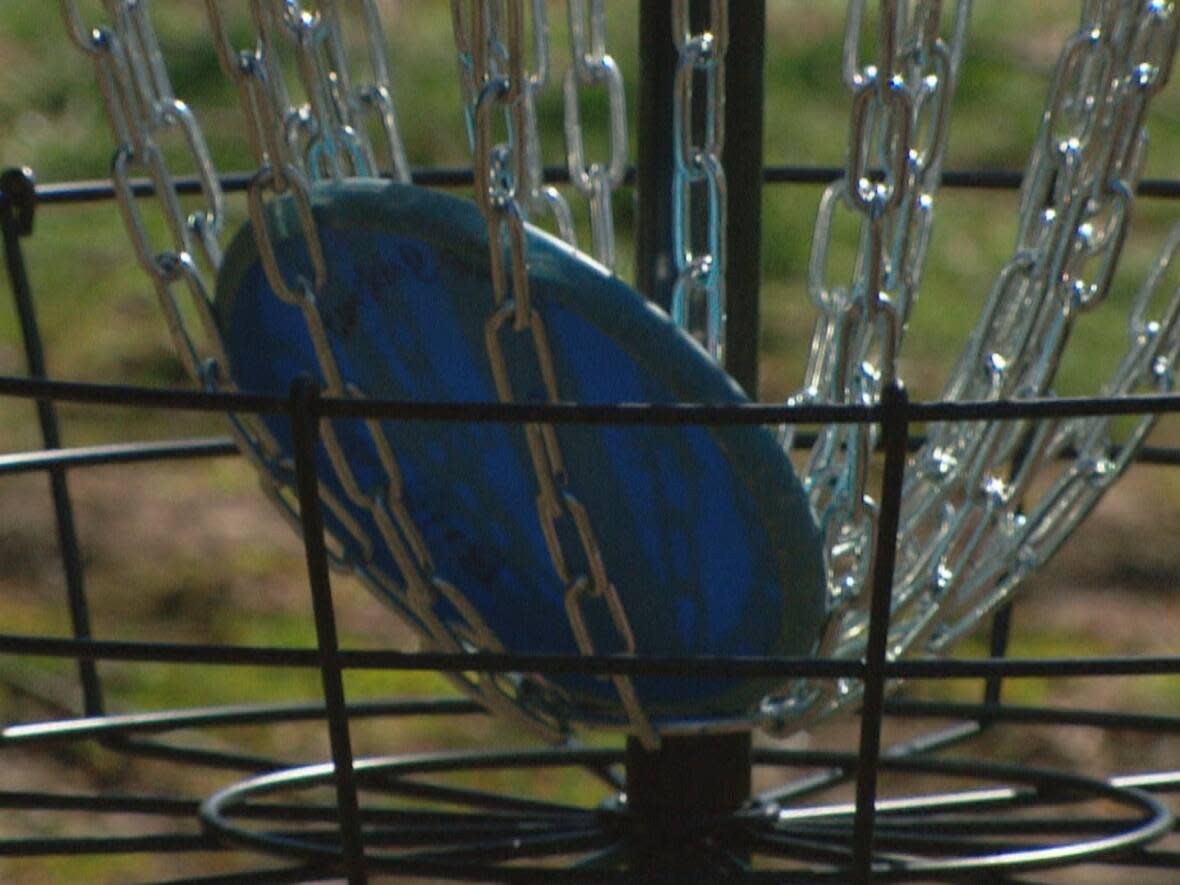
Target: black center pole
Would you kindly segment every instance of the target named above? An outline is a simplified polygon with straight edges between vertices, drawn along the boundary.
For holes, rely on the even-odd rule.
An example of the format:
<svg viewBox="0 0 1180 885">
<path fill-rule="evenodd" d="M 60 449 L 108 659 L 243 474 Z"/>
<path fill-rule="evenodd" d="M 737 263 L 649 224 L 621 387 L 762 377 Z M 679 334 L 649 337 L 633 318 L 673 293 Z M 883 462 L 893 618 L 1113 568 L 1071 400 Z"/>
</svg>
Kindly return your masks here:
<svg viewBox="0 0 1180 885">
<path fill-rule="evenodd" d="M 733 861 L 733 850 L 726 850 L 727 858 L 715 858 L 712 832 L 750 799 L 752 787 L 751 733 L 747 730 L 712 734 L 663 736 L 659 748 L 649 751 L 636 738 L 629 738 L 626 747 L 626 806 L 632 823 L 636 849 L 632 864 L 634 871 L 664 875 L 682 873 L 698 877 L 712 870 L 726 869 Z"/>
<path fill-rule="evenodd" d="M 763 111 L 766 16 L 765 0 L 729 0 L 729 42 L 726 56 L 725 141 L 722 159 L 727 183 L 726 277 L 727 299 L 726 369 L 753 398 L 757 399 L 763 148 Z M 670 3 L 666 0 L 641 0 L 638 117 L 637 215 L 636 260 L 638 290 L 666 309 L 670 308 L 676 265 L 672 253 L 672 103 L 677 57 L 672 38 Z M 706 22 L 709 0 L 692 0 L 692 22 Z"/>
<path fill-rule="evenodd" d="M 729 43 L 726 57 L 725 144 L 722 158 L 727 182 L 726 276 L 727 302 L 726 368 L 752 398 L 757 398 L 763 144 L 763 82 L 765 27 L 765 0 L 729 0 Z M 741 808 L 751 795 L 751 737 L 748 731 L 715 734 L 664 736 L 658 749 L 650 752 L 633 738 L 626 745 L 627 807 L 634 825 L 648 837 L 637 868 L 666 873 L 677 870 L 699 874 L 713 865 L 698 831 Z M 636 288 L 665 309 L 670 309 L 676 269 L 672 246 L 673 128 L 672 107 L 677 61 L 668 0 L 640 0 L 636 268 Z M 708 19 L 709 0 L 692 0 L 691 17 L 694 28 Z"/>
</svg>

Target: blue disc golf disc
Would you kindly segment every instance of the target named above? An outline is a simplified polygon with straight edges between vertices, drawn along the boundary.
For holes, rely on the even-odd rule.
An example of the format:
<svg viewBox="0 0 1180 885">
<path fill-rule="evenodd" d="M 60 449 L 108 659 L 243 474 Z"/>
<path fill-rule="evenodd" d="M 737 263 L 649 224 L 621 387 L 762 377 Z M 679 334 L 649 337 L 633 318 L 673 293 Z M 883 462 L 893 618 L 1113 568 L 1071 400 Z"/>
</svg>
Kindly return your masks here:
<svg viewBox="0 0 1180 885">
<path fill-rule="evenodd" d="M 813 652 L 824 614 L 824 574 L 820 541 L 801 484 L 770 430 L 760 427 L 558 425 L 556 430 L 572 494 L 583 504 L 642 655 L 803 656 Z M 498 403 L 484 331 L 495 308 L 485 223 L 473 203 L 445 194 L 374 179 L 317 186 L 312 205 L 329 272 L 316 302 L 344 381 L 371 398 L 417 402 Z M 565 603 L 567 588 L 554 568 L 537 513 L 537 482 L 521 425 L 388 420 L 381 425 L 397 457 L 409 512 L 426 542 L 437 573 L 461 593 L 508 652 L 578 654 Z M 631 288 L 555 238 L 528 230 L 529 289 L 549 337 L 561 400 L 585 404 L 747 402 L 741 390 L 690 338 Z M 243 390 L 285 394 L 300 373 L 323 378 L 303 312 L 272 292 L 249 225 L 233 239 L 219 276 L 216 308 L 236 384 Z M 647 716 L 657 724 L 744 717 L 775 684 L 756 680 L 637 677 L 634 685 Z M 345 505 L 345 514 L 326 508 L 326 528 L 357 569 L 401 577 L 366 508 L 350 505 L 322 445 L 317 460 L 323 487 Z M 564 707 L 546 711 L 586 723 L 627 722 L 613 683 L 595 676 L 549 674 L 533 702 Z M 271 208 L 271 238 L 286 280 L 311 271 L 294 204 L 281 199 Z M 517 402 L 545 402 L 547 396 L 525 335 L 508 326 L 503 351 Z M 359 483 L 376 490 L 384 479 L 372 439 L 361 421 L 335 420 L 332 425 Z M 587 599 L 584 608 L 596 652 L 622 650 L 609 610 L 600 600 Z M 278 443 L 290 453 L 291 435 L 285 417 L 265 418 Z M 436 614 L 463 636 L 462 614 L 440 597 Z M 377 592 L 418 624 L 403 595 L 383 584 Z"/>
</svg>

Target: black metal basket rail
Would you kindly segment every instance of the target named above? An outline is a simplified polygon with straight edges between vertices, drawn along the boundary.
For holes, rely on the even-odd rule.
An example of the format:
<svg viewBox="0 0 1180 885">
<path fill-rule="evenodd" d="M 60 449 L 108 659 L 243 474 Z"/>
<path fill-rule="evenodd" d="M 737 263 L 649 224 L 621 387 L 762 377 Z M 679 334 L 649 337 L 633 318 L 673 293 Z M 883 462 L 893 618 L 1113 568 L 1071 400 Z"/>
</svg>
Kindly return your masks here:
<svg viewBox="0 0 1180 885">
<path fill-rule="evenodd" d="M 1013 658 L 1006 654 L 1013 613 L 1006 607 L 992 621 L 989 658 L 888 661 L 885 650 L 904 457 L 928 422 L 1180 413 L 1180 395 L 962 403 L 912 402 L 900 385 L 887 388 L 879 405 L 866 407 L 492 405 L 339 400 L 323 397 L 308 379 L 296 383 L 287 398 L 54 381 L 47 372 L 20 241 L 32 233 L 35 207 L 111 198 L 106 184 L 37 185 L 18 169 L 0 178 L 0 224 L 28 365 L 28 377 L 0 378 L 0 395 L 36 402 L 44 448 L 0 456 L 0 476 L 38 471 L 49 477 L 73 635 L 66 638 L 0 632 L 0 656 L 57 658 L 75 664 L 84 705 L 43 722 L 9 724 L 0 733 L 0 753 L 88 744 L 119 756 L 208 769 L 238 782 L 209 796 L 162 798 L 141 793 L 89 794 L 51 786 L 41 790 L 0 792 L 0 810 L 102 818 L 132 815 L 150 822 L 151 832 L 127 836 L 34 836 L 0 839 L 0 858 L 246 851 L 234 871 L 175 878 L 174 882 L 360 881 L 383 872 L 476 881 L 716 881 L 719 876 L 754 881 L 1034 881 L 1040 869 L 1102 863 L 1125 882 L 1150 869 L 1180 871 L 1174 819 L 1180 804 L 1180 768 L 1099 778 L 939 755 L 940 751 L 1018 723 L 1180 736 L 1180 716 L 1012 704 L 1001 697 L 1006 680 L 1050 677 L 1180 676 L 1180 656 Z M 325 417 L 428 421 L 674 424 L 874 422 L 882 427 L 881 515 L 867 654 L 861 660 L 446 654 L 343 648 L 338 641 L 312 453 L 318 423 Z M 69 470 L 235 455 L 234 447 L 221 437 L 62 449 L 56 408 L 65 402 L 141 409 L 286 415 L 293 429 L 304 545 L 317 640 L 315 647 L 249 646 L 104 640 L 93 635 L 67 480 Z M 359 721 L 481 716 L 473 702 L 454 698 L 348 703 L 343 676 L 355 670 L 538 672 L 696 677 L 849 678 L 864 684 L 856 752 L 751 749 L 748 736 L 717 735 L 708 766 L 675 739 L 666 740 L 667 759 L 649 760 L 635 744 L 615 751 L 566 748 L 355 759 L 350 731 Z M 312 670 L 322 678 L 322 697 L 302 704 L 252 704 L 107 715 L 97 663 L 103 661 Z M 555 768 L 584 770 L 624 799 L 583 805 L 481 791 L 460 782 L 471 771 L 537 771 Z M 300 723 L 327 730 L 331 758 L 318 764 L 188 743 L 184 735 L 232 726 L 287 726 Z M 885 697 L 888 682 L 979 679 L 980 701 L 955 703 Z M 895 774 L 966 781 L 961 789 L 898 796 L 882 794 L 878 780 Z M 1010 187 L 1020 179 L 1010 173 L 947 173 L 947 184 Z M 766 169 L 767 182 L 830 181 L 832 169 Z M 918 737 L 885 746 L 884 723 L 906 719 L 928 723 Z M 782 785 L 748 797 L 750 767 L 773 773 Z M 667 781 L 668 772 L 696 764 L 697 793 Z M 1180 449 L 1145 449 L 1140 462 L 1176 465 Z M 465 174 L 442 171 L 421 178 L 435 184 L 464 183 Z M 1158 182 L 1143 189 L 1167 197 L 1180 196 L 1180 182 Z M 826 791 L 843 784 L 850 798 L 829 801 Z M 225 186 L 240 189 L 246 176 L 234 176 Z"/>
</svg>

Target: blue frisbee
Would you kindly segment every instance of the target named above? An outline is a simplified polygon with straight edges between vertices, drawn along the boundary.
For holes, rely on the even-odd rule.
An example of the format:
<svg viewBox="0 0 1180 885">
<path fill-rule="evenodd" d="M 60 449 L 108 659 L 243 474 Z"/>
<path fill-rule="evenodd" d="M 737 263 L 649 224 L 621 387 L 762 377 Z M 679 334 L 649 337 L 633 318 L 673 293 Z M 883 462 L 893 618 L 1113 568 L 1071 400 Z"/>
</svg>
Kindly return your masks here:
<svg viewBox="0 0 1180 885">
<path fill-rule="evenodd" d="M 800 482 L 771 432 L 762 427 L 561 426 L 555 429 L 569 474 L 570 490 L 587 509 L 610 577 L 625 607 L 640 655 L 803 656 L 813 652 L 824 614 L 824 575 L 820 540 Z M 446 194 L 377 180 L 352 180 L 315 188 L 313 208 L 328 266 L 328 282 L 317 301 L 337 362 L 347 382 L 371 398 L 417 402 L 498 403 L 484 333 L 494 305 L 485 223 L 473 203 Z M 399 462 L 408 508 L 428 547 L 438 574 L 457 589 L 509 652 L 578 654 L 565 606 L 565 587 L 552 565 L 536 510 L 537 487 L 522 426 L 391 420 L 382 425 Z M 738 404 L 747 401 L 739 388 L 686 334 L 624 283 L 558 240 L 530 228 L 528 250 L 531 297 L 547 328 L 561 400 L 585 404 L 676 403 Z M 252 231 L 246 225 L 229 247 L 218 281 L 216 309 L 234 380 L 242 390 L 284 394 L 300 373 L 323 378 L 301 310 L 278 299 L 266 280 Z M 656 725 L 746 716 L 775 684 L 754 680 L 707 680 L 643 677 L 634 683 L 645 712 Z M 612 683 L 592 676 L 550 675 L 528 703 L 562 707 L 543 711 L 582 722 L 624 724 L 627 718 Z M 348 559 L 401 580 L 398 570 L 367 510 L 346 505 L 348 519 L 325 509 L 326 527 Z M 307 272 L 310 264 L 293 203 L 279 200 L 271 213 L 272 240 L 286 279 Z M 378 488 L 383 474 L 363 423 L 339 420 L 333 426 L 357 478 Z M 545 392 L 521 336 L 509 336 L 504 352 L 518 401 L 545 402 Z M 588 627 L 600 652 L 620 650 L 607 607 L 591 602 L 587 608 Z M 322 446 L 317 461 L 322 483 L 340 502 L 347 499 Z M 398 588 L 371 581 L 381 596 L 417 624 Z M 282 416 L 265 419 L 281 446 L 290 452 L 290 429 Z M 440 598 L 437 615 L 462 634 L 461 614 Z"/>
</svg>

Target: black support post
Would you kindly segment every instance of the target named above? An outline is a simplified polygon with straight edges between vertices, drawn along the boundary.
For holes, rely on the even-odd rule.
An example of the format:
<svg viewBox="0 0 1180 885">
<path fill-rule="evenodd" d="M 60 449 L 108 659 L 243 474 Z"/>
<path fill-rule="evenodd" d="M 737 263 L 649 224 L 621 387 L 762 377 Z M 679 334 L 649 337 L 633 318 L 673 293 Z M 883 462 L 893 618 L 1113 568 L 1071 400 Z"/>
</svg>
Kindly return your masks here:
<svg viewBox="0 0 1180 885">
<path fill-rule="evenodd" d="M 725 347 L 727 371 L 740 383 L 753 400 L 758 396 L 758 349 L 760 334 L 760 309 L 764 112 L 764 80 L 766 17 L 765 0 L 730 0 L 729 13 L 730 35 L 726 67 L 726 137 L 723 156 L 728 188 L 727 253 L 726 279 L 727 283 L 728 317 Z"/>
<path fill-rule="evenodd" d="M 21 243 L 22 238 L 31 235 L 37 200 L 35 181 L 31 171 L 14 167 L 0 174 L 0 233 L 3 239 L 6 265 L 19 321 L 29 377 L 40 380 L 48 378 L 47 365 Z M 84 581 L 84 573 L 65 467 L 53 466 L 47 470 L 54 509 L 59 548 L 65 577 L 69 613 L 74 637 L 81 640 L 92 639 L 91 623 Z M 95 662 L 79 657 L 78 668 L 84 710 L 87 716 L 99 716 L 104 713 L 101 685 Z M 36 405 L 43 445 L 46 450 L 61 449 L 61 437 L 56 408 L 50 400 L 38 400 Z"/>
<path fill-rule="evenodd" d="M 321 672 L 339 816 L 342 861 L 350 885 L 366 885 L 367 881 L 358 794 L 335 616 L 331 593 L 315 454 L 319 423 L 319 387 L 310 377 L 300 376 L 293 381 L 290 390 L 290 415 L 302 529 L 321 665 Z"/>
<path fill-rule="evenodd" d="M 672 252 L 672 223 L 671 200 L 673 175 L 672 162 L 672 101 L 676 63 L 676 52 L 672 41 L 670 3 L 665 0 L 640 0 L 640 15 L 638 121 L 638 149 L 636 183 L 636 286 L 647 297 L 666 309 L 670 306 L 675 273 Z"/>
<path fill-rule="evenodd" d="M 765 0 L 729 0 L 729 44 L 726 59 L 726 135 L 723 159 L 727 182 L 726 278 L 727 302 L 726 368 L 752 398 L 757 398 L 763 142 Z M 638 125 L 636 287 L 663 308 L 670 308 L 675 262 L 672 253 L 672 102 L 677 56 L 672 40 L 670 4 L 665 0 L 642 0 L 640 7 L 640 47 Z M 705 21 L 709 0 L 692 0 L 693 21 Z"/>
<path fill-rule="evenodd" d="M 884 386 L 880 398 L 882 410 L 882 440 L 885 453 L 872 580 L 869 627 L 864 659 L 863 697 L 856 783 L 856 801 L 853 825 L 852 864 L 849 881 L 858 885 L 866 885 L 871 880 L 878 776 L 879 772 L 886 683 L 884 668 L 887 659 L 888 637 L 893 595 L 893 578 L 909 430 L 909 397 L 899 380 Z"/>
<path fill-rule="evenodd" d="M 727 182 L 726 228 L 727 332 L 725 344 L 726 368 L 752 398 L 757 398 L 763 144 L 763 81 L 765 26 L 765 0 L 728 0 L 730 33 L 726 62 L 726 135 L 723 159 Z M 658 751 L 649 751 L 632 738 L 627 747 L 627 806 L 634 820 L 649 831 L 651 852 L 639 869 L 653 863 L 663 875 L 676 870 L 699 873 L 704 857 L 685 851 L 685 834 L 701 821 L 732 813 L 749 799 L 751 787 L 751 738 L 748 732 L 709 735 L 665 736 Z M 669 0 L 641 0 L 639 11 L 640 43 L 638 117 L 636 288 L 665 309 L 670 309 L 676 264 L 672 247 L 673 128 L 672 103 L 677 63 Z M 694 25 L 707 21 L 709 0 L 692 0 L 691 17 Z"/>
<path fill-rule="evenodd" d="M 627 808 L 632 820 L 633 852 L 630 869 L 637 874 L 670 877 L 682 876 L 695 881 L 710 870 L 725 869 L 738 858 L 731 850 L 724 859 L 716 853 L 710 837 L 711 827 L 733 815 L 750 799 L 752 784 L 752 744 L 750 731 L 664 736 L 657 750 L 647 750 L 636 738 L 629 738 L 626 746 Z"/>
</svg>

